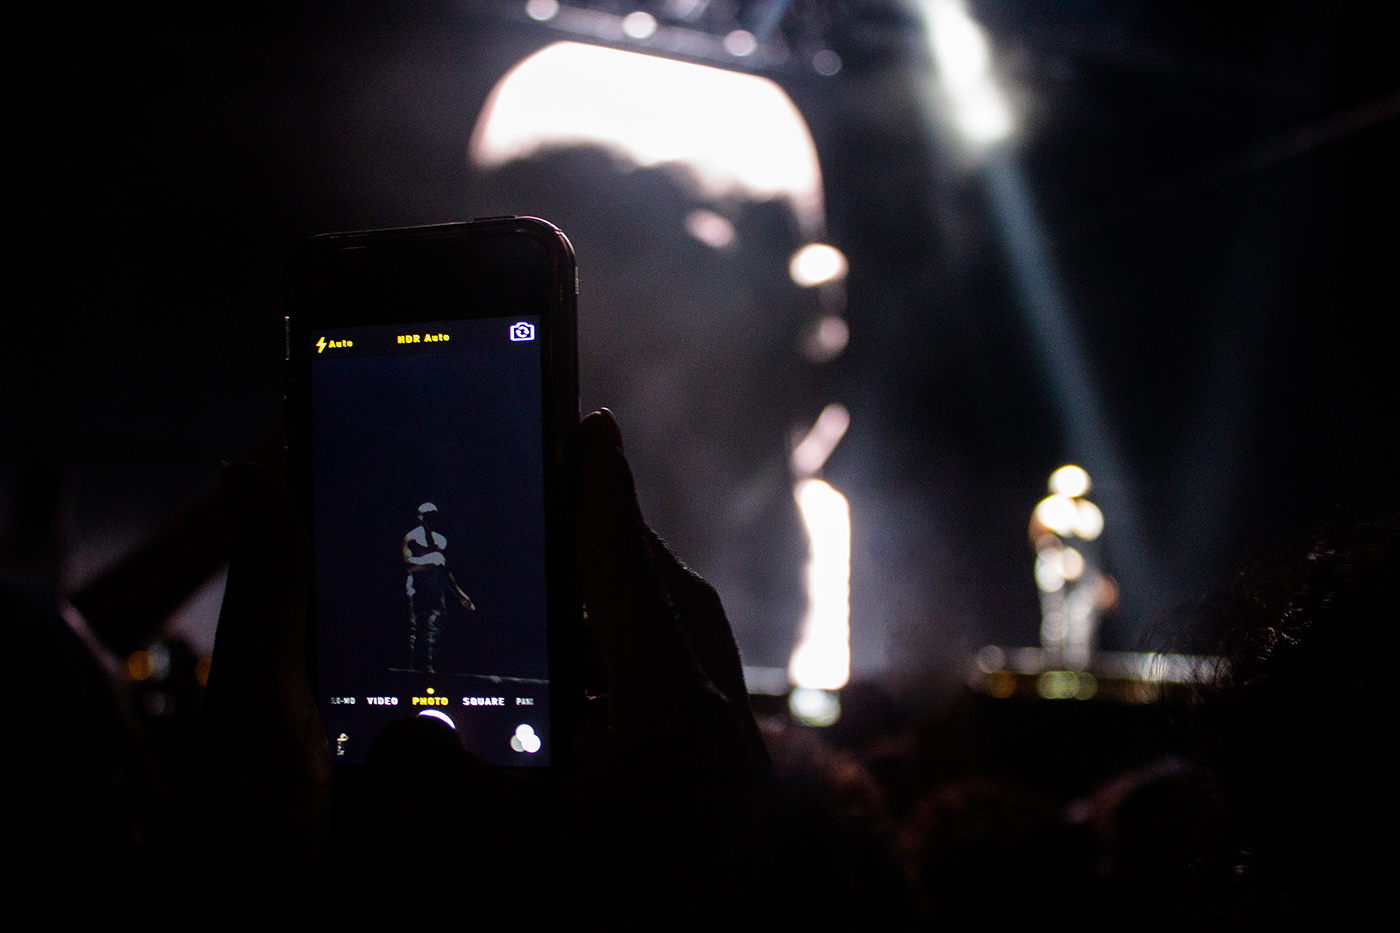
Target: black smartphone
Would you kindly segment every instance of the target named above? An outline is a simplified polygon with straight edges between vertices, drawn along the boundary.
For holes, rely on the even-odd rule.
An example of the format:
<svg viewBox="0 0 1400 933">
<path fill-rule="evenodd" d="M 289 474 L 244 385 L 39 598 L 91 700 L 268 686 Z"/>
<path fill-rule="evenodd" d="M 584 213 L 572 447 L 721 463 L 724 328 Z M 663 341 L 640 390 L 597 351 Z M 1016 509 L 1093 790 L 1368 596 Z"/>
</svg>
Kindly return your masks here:
<svg viewBox="0 0 1400 933">
<path fill-rule="evenodd" d="M 294 257 L 286 279 L 288 476 L 308 516 L 315 562 L 308 658 L 333 762 L 361 764 L 383 729 L 399 718 L 431 715 L 452 725 L 466 749 L 490 764 L 538 770 L 561 766 L 572 702 L 583 698 L 574 663 L 581 611 L 574 569 L 574 463 L 579 422 L 575 305 L 577 282 L 573 250 L 560 230 L 539 219 L 510 217 L 418 228 L 325 235 L 311 239 Z"/>
</svg>

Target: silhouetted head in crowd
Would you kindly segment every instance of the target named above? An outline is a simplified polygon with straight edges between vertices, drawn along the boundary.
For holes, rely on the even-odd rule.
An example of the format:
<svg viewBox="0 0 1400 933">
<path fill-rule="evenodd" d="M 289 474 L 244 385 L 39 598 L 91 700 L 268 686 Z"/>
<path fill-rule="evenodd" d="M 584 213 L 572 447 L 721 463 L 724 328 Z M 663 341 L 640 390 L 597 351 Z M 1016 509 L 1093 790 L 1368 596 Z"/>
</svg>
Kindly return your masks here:
<svg viewBox="0 0 1400 933">
<path fill-rule="evenodd" d="M 1400 515 L 1317 536 L 1273 559 L 1240 572 L 1217 600 L 1212 615 L 1224 661 L 1201 709 L 1205 758 L 1217 773 L 1227 806 L 1238 824 L 1239 850 L 1233 908 L 1261 919 L 1280 916 L 1337 916 L 1377 904 L 1392 882 L 1397 825 L 1396 786 L 1400 773 L 1392 748 L 1400 700 L 1393 684 L 1400 628 Z"/>
<path fill-rule="evenodd" d="M 760 725 L 772 763 L 776 788 L 771 812 L 772 831 L 765 841 L 765 883 L 780 893 L 787 921 L 793 925 L 838 928 L 850 925 L 881 929 L 904 929 L 914 913 L 907 884 L 898 869 L 892 847 L 892 823 L 880 785 L 853 753 L 830 746 L 816 731 L 771 718 Z"/>
<path fill-rule="evenodd" d="M 1054 803 L 1005 781 L 987 777 L 970 777 L 936 786 L 922 797 L 900 831 L 900 847 L 921 908 L 930 927 L 941 930 L 1030 929 L 1057 915 L 1075 917 L 1077 925 L 1093 925 L 1093 843 L 1088 833 L 1068 824 Z"/>
</svg>

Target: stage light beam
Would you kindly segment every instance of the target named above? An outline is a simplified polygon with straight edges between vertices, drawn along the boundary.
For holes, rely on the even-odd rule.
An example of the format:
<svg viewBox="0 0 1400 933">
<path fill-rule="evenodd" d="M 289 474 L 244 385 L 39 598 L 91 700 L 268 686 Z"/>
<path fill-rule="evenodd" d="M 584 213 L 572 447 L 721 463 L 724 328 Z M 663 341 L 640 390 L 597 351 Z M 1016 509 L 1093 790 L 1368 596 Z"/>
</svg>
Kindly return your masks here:
<svg viewBox="0 0 1400 933">
<path fill-rule="evenodd" d="M 930 55 L 936 67 L 941 88 L 950 110 L 951 123 L 965 141 L 979 147 L 986 147 L 1008 138 L 1015 128 L 1010 107 L 993 74 L 990 42 L 982 29 L 969 14 L 961 0 L 920 0 L 914 7 L 924 24 L 924 34 Z"/>
</svg>

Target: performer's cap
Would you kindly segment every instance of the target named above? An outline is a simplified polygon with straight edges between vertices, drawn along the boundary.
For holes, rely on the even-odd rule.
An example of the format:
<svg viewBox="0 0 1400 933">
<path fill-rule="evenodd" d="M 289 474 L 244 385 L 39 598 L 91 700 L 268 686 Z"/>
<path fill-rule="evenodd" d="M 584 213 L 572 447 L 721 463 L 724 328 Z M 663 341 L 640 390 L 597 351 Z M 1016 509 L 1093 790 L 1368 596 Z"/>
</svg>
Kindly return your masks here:
<svg viewBox="0 0 1400 933">
<path fill-rule="evenodd" d="M 421 514 L 429 513 L 438 511 L 437 507 L 431 502 L 426 502 L 419 506 L 418 511 Z"/>
</svg>

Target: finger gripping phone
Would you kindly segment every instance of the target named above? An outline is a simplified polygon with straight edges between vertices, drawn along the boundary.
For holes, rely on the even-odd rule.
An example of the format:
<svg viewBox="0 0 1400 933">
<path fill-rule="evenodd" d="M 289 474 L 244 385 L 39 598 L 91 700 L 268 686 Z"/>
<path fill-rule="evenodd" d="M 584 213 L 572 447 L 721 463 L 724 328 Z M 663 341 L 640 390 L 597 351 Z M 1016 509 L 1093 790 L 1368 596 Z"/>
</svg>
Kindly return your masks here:
<svg viewBox="0 0 1400 933">
<path fill-rule="evenodd" d="M 400 718 L 427 715 L 450 723 L 468 750 L 490 764 L 531 769 L 559 768 L 574 689 L 579 600 L 575 576 L 573 479 L 578 413 L 575 263 L 570 243 L 556 227 L 534 218 L 501 218 L 420 228 L 326 235 L 311 239 L 293 258 L 286 281 L 288 477 L 308 516 L 314 563 L 310 647 L 314 685 L 334 762 L 361 764 L 383 729 Z"/>
</svg>

